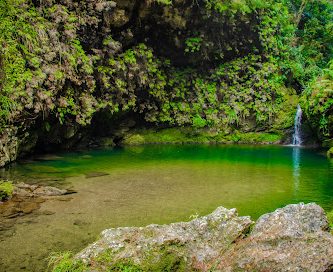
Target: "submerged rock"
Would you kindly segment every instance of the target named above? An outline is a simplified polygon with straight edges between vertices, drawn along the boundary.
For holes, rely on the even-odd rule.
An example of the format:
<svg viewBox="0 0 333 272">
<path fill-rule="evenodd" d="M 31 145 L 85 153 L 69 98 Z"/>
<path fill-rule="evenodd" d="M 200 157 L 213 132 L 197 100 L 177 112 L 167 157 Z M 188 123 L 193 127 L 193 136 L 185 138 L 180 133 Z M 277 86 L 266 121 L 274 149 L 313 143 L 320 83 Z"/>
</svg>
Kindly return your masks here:
<svg viewBox="0 0 333 272">
<path fill-rule="evenodd" d="M 272 213 L 262 216 L 255 225 L 251 233 L 248 232 L 253 223 L 249 217 L 238 217 L 236 209 L 228 210 L 220 206 L 211 214 L 186 223 L 182 222 L 168 225 L 150 225 L 146 227 L 118 228 L 103 231 L 101 239 L 88 247 L 76 256 L 77 260 L 83 260 L 91 270 L 122 266 L 134 266 L 146 271 L 267 271 L 333 271 L 333 237 L 329 232 L 329 226 L 323 209 L 315 204 L 299 204 L 287 206 Z"/>
<path fill-rule="evenodd" d="M 98 177 L 106 176 L 110 174 L 109 173 L 101 172 L 88 172 L 90 173 L 86 173 L 85 176 L 87 179 Z"/>
<path fill-rule="evenodd" d="M 15 185 L 14 194 L 15 195 L 19 197 L 42 197 L 55 196 L 59 196 L 69 194 L 74 192 L 68 190 L 60 189 L 54 187 L 48 186 L 35 185 L 31 185 L 24 183 L 20 183 Z"/>
<path fill-rule="evenodd" d="M 14 190 L 12 196 L 8 200 L 4 202 L 0 202 L 0 242 L 10 236 L 15 235 L 15 228 L 16 224 L 24 222 L 23 220 L 27 218 L 34 218 L 34 217 L 42 214 L 45 215 L 50 215 L 54 212 L 46 211 L 39 211 L 41 204 L 51 198 L 55 197 L 59 201 L 64 200 L 68 200 L 72 199 L 64 195 L 70 194 L 75 192 L 68 190 L 64 190 L 49 186 L 31 185 L 23 183 L 14 184 Z"/>
<path fill-rule="evenodd" d="M 12 196 L 9 200 L 4 202 L 0 202 L 0 231 L 9 230 L 15 223 L 15 218 L 30 214 L 40 208 L 41 204 L 51 197 L 58 197 L 64 195 L 70 194 L 74 192 L 68 190 L 64 190 L 49 186 L 31 185 L 23 183 L 14 184 L 14 188 Z"/>
</svg>

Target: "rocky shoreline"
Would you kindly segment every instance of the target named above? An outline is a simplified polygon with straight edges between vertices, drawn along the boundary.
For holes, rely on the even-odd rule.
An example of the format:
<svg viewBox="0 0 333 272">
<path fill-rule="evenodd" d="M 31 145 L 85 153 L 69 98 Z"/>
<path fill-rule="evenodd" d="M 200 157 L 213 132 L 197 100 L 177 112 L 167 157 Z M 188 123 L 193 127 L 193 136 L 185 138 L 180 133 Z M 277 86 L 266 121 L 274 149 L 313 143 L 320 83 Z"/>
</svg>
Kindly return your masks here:
<svg viewBox="0 0 333 272">
<path fill-rule="evenodd" d="M 13 184 L 13 193 L 8 199 L 4 201 L 0 201 L 0 232 L 5 232 L 10 230 L 16 224 L 16 219 L 35 212 L 40 208 L 42 203 L 46 201 L 50 198 L 56 197 L 58 198 L 75 192 L 68 190 L 64 190 L 49 186 L 33 185 L 28 184 L 24 183 L 19 183 L 17 184 Z"/>
<path fill-rule="evenodd" d="M 229 210 L 223 207 L 219 207 L 212 213 L 206 216 L 195 219 L 189 222 L 183 222 L 166 225 L 150 225 L 146 227 L 116 228 L 103 231 L 99 240 L 88 247 L 71 259 L 67 258 L 55 260 L 55 271 L 60 271 L 65 262 L 68 267 L 78 269 L 74 271 L 202 271 L 333 271 L 333 239 L 324 210 L 314 203 L 308 204 L 301 203 L 289 205 L 273 212 L 262 216 L 254 223 L 249 216 L 239 217 L 235 209 Z"/>
</svg>

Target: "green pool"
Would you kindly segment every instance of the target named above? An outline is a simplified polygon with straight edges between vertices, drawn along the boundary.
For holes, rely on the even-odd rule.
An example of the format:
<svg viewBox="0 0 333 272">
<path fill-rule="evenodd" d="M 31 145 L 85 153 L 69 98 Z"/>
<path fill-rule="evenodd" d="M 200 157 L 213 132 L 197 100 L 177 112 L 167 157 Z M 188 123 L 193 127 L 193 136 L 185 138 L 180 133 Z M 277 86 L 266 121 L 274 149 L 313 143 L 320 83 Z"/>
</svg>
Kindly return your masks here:
<svg viewBox="0 0 333 272">
<path fill-rule="evenodd" d="M 36 161 L 23 161 L 0 173 L 0 175 L 18 181 L 44 184 L 73 189 L 79 193 L 60 200 L 55 199 L 45 202 L 37 213 L 18 220 L 11 235 L 0 236 L 0 271 L 44 271 L 47 256 L 54 251 L 78 251 L 97 238 L 98 234 L 105 228 L 124 226 L 139 226 L 155 223 L 162 224 L 183 220 L 187 221 L 195 216 L 209 213 L 218 206 L 237 209 L 241 215 L 250 215 L 255 219 L 263 214 L 290 203 L 305 202 L 316 202 L 327 210 L 333 209 L 333 162 L 313 149 L 277 146 L 242 146 L 188 145 L 182 146 L 152 145 L 108 150 L 98 150 L 86 152 L 59 154 L 55 156 L 40 158 Z"/>
</svg>

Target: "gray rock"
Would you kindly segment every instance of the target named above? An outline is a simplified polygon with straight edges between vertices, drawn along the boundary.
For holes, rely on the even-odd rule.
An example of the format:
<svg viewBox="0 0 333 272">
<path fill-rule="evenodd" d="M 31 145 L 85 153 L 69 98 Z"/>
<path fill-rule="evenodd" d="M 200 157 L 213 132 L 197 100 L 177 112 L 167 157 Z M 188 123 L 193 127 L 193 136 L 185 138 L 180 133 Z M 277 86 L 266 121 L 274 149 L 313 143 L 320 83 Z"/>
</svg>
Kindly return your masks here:
<svg viewBox="0 0 333 272">
<path fill-rule="evenodd" d="M 37 196 L 59 196 L 67 194 L 67 190 L 59 189 L 54 187 L 48 186 L 44 186 L 42 187 L 38 187 L 33 193 Z"/>
<path fill-rule="evenodd" d="M 163 256 L 173 256 L 174 265 L 181 263 L 190 269 L 192 267 L 204 267 L 206 263 L 212 262 L 224 251 L 229 248 L 231 244 L 244 237 L 253 223 L 249 217 L 238 217 L 236 209 L 228 210 L 220 206 L 210 215 L 196 219 L 190 222 L 183 222 L 166 225 L 150 225 L 146 227 L 136 228 L 138 227 L 109 229 L 102 232 L 102 238 L 98 241 L 79 253 L 77 257 L 89 263 L 100 255 L 107 251 L 112 257 L 113 263 L 129 261 L 129 259 L 137 265 L 149 270 L 163 263 Z"/>
<path fill-rule="evenodd" d="M 292 204 L 287 206 L 272 213 L 266 214 L 260 217 L 256 223 L 251 235 L 253 237 L 266 235 L 267 236 L 273 236 L 276 238 L 280 237 L 283 238 L 298 238 L 308 233 L 315 233 L 321 231 L 326 231 L 329 229 L 329 225 L 323 209 L 319 206 L 313 203 L 307 204 L 299 203 L 301 204 Z"/>
<path fill-rule="evenodd" d="M 140 267 L 145 271 L 166 271 L 164 265 L 167 261 L 169 271 L 324 271 L 333 271 L 333 237 L 329 232 L 327 220 L 323 209 L 315 204 L 302 204 L 290 205 L 259 218 L 251 233 L 247 233 L 252 223 L 249 217 L 238 217 L 235 209 L 230 210 L 220 207 L 210 215 L 196 219 L 190 222 L 184 222 L 167 225 L 151 225 L 140 228 L 120 228 L 103 230 L 101 239 L 88 247 L 75 257 L 90 265 L 89 272 L 100 269 L 101 256 L 109 255 L 107 264 L 103 263 L 103 270 L 120 263 L 129 263 Z"/>
<path fill-rule="evenodd" d="M 328 231 L 328 223 L 324 212 L 322 208 L 315 204 L 309 204 L 305 205 L 301 203 L 297 205 L 290 205 L 269 214 L 264 215 L 259 218 L 250 236 L 232 247 L 228 252 L 221 257 L 218 267 L 220 271 L 314 271 L 332 271 L 333 267 L 333 237 Z"/>
<path fill-rule="evenodd" d="M 67 190 L 60 189 L 53 187 L 49 186 L 31 185 L 24 183 L 15 184 L 14 195 L 17 195 L 21 197 L 39 197 L 58 196 L 65 195 L 69 193 L 71 193 Z"/>
</svg>

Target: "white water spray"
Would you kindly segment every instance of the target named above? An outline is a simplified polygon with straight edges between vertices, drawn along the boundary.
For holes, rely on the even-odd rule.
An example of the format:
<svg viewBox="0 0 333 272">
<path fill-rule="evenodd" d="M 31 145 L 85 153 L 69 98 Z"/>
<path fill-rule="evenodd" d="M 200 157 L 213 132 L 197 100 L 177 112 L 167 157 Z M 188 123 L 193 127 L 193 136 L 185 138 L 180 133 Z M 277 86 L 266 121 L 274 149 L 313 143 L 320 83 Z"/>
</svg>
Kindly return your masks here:
<svg viewBox="0 0 333 272">
<path fill-rule="evenodd" d="M 292 145 L 297 146 L 301 146 L 302 142 L 301 135 L 301 128 L 302 114 L 302 110 L 299 104 L 297 107 L 297 112 L 296 112 L 294 128 L 293 140 Z"/>
</svg>

